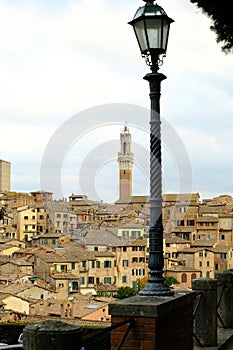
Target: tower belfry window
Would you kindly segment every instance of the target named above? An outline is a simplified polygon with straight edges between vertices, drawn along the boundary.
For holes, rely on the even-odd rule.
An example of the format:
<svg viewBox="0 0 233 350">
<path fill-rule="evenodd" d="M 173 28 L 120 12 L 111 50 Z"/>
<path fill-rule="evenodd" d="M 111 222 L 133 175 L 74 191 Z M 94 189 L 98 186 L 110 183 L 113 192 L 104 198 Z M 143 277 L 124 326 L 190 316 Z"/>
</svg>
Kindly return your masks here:
<svg viewBox="0 0 233 350">
<path fill-rule="evenodd" d="M 123 144 L 123 153 L 125 156 L 126 152 L 127 146 L 125 141 Z"/>
</svg>

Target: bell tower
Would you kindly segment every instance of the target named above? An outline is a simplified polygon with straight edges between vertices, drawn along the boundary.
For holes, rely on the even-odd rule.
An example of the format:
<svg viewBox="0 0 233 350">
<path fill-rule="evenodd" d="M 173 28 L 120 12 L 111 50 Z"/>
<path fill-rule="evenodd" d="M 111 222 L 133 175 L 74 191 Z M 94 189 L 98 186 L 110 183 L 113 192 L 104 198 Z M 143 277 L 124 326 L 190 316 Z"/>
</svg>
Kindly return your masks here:
<svg viewBox="0 0 233 350">
<path fill-rule="evenodd" d="M 119 175 L 119 199 L 122 200 L 129 200 L 132 196 L 132 170 L 134 161 L 133 157 L 133 153 L 131 151 L 131 135 L 127 126 L 126 124 L 122 133 L 121 131 L 120 138 L 120 152 L 118 152 Z"/>
</svg>

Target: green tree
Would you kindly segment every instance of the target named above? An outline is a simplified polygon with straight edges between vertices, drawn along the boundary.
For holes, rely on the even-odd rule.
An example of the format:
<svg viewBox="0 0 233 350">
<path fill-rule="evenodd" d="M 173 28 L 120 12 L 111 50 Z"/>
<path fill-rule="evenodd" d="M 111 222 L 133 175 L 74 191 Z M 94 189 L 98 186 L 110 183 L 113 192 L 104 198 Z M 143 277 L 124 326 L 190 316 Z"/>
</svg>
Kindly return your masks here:
<svg viewBox="0 0 233 350">
<path fill-rule="evenodd" d="M 175 278 L 172 276 L 165 276 L 165 282 L 168 287 L 169 287 L 173 284 L 179 284 L 179 281 Z"/>
<path fill-rule="evenodd" d="M 205 14 L 211 19 L 212 23 L 210 29 L 215 32 L 216 36 L 216 40 L 219 44 L 221 41 L 223 52 L 228 53 L 233 53 L 233 31 L 232 8 L 232 2 L 229 0 L 189 0 L 193 3 L 198 7 L 201 8 L 203 13 Z"/>
<path fill-rule="evenodd" d="M 121 300 L 135 295 L 136 293 L 134 289 L 130 287 L 126 286 L 127 287 L 121 287 L 119 288 L 117 293 L 113 296 L 116 298 Z"/>
</svg>

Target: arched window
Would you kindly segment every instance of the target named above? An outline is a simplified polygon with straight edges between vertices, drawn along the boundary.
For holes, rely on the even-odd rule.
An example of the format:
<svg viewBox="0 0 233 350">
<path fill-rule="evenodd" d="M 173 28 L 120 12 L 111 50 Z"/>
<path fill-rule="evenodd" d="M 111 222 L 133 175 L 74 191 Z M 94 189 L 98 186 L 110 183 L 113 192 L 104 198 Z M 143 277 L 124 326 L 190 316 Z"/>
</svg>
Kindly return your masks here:
<svg viewBox="0 0 233 350">
<path fill-rule="evenodd" d="M 196 279 L 197 278 L 196 273 L 192 273 L 191 276 L 191 280 Z"/>
<path fill-rule="evenodd" d="M 187 281 L 187 274 L 185 273 L 184 272 L 181 276 L 181 281 L 182 283 L 186 283 Z"/>
</svg>

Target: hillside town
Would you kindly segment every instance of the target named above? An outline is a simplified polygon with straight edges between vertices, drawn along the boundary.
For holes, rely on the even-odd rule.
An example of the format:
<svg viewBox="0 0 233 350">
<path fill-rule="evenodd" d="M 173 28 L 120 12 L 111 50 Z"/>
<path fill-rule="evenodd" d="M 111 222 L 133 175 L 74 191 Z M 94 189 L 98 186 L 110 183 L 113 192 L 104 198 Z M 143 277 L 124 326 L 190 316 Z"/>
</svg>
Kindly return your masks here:
<svg viewBox="0 0 233 350">
<path fill-rule="evenodd" d="M 120 136 L 120 150 L 118 154 L 119 174 L 119 199 L 113 204 L 91 200 L 84 194 L 71 194 L 67 200 L 53 200 L 53 193 L 43 190 L 26 193 L 15 192 L 10 189 L 10 163 L 0 159 L 0 189 L 1 193 L 0 224 L 0 322 L 31 321 L 45 319 L 67 319 L 73 322 L 110 322 L 108 307 L 120 287 L 129 287 L 137 291 L 140 280 L 146 280 L 148 275 L 150 200 L 149 196 L 133 196 L 132 191 L 132 175 L 134 159 L 131 149 L 131 135 L 126 125 Z M 193 279 L 204 277 L 214 278 L 216 272 L 220 272 L 233 268 L 233 198 L 227 194 L 200 200 L 200 193 L 168 193 L 163 195 L 163 224 L 164 270 L 165 276 L 173 276 L 183 289 L 190 289 Z"/>
</svg>

